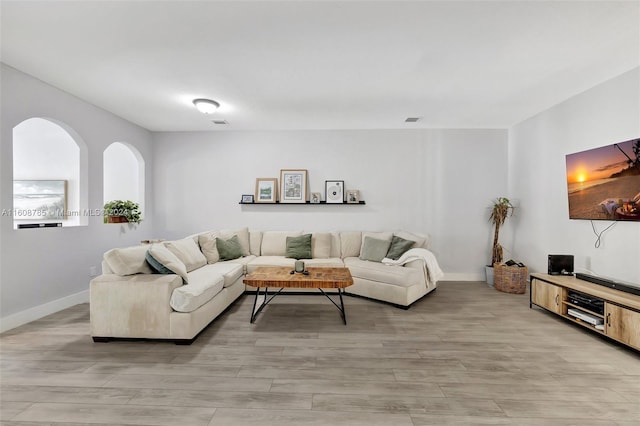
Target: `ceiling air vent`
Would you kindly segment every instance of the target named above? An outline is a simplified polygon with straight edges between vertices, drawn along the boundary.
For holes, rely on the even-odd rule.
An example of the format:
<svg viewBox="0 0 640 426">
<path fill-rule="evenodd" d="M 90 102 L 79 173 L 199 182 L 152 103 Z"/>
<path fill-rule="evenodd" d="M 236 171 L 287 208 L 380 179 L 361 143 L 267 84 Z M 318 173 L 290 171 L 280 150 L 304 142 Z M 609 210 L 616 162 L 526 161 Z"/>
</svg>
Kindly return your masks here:
<svg viewBox="0 0 640 426">
<path fill-rule="evenodd" d="M 406 124 L 407 123 L 414 123 L 419 121 L 422 117 L 409 117 L 405 119 Z"/>
<path fill-rule="evenodd" d="M 219 119 L 214 119 L 216 120 L 211 120 L 212 122 L 213 123 L 217 125 L 226 125 L 230 124 L 225 120 Z"/>
</svg>

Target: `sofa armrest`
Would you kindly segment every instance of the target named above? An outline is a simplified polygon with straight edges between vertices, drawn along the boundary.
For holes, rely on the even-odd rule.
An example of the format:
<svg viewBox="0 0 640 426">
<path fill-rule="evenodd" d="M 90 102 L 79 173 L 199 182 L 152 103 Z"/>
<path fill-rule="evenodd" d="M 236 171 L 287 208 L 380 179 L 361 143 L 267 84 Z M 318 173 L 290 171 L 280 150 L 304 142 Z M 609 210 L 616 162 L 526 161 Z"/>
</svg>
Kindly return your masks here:
<svg viewBox="0 0 640 426">
<path fill-rule="evenodd" d="M 174 289 L 183 285 L 181 277 L 177 275 L 141 274 L 126 276 L 120 276 L 112 274 L 104 274 L 93 279 L 90 283 L 90 303 L 91 335 L 103 337 L 162 337 L 168 335 L 169 325 L 169 317 L 172 310 L 169 304 L 170 298 Z"/>
<path fill-rule="evenodd" d="M 418 259 L 407 262 L 403 265 L 404 267 L 416 269 L 422 269 L 424 264 L 423 260 L 419 259 Z"/>
</svg>

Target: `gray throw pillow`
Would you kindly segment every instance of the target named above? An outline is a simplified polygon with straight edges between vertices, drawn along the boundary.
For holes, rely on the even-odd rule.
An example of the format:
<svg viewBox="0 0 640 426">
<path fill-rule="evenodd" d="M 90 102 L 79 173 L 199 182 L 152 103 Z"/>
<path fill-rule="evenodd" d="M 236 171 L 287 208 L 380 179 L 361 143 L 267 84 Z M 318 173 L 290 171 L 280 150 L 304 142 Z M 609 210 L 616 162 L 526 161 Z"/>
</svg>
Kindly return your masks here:
<svg viewBox="0 0 640 426">
<path fill-rule="evenodd" d="M 306 234 L 301 236 L 295 237 L 286 237 L 286 252 L 285 257 L 289 258 L 300 259 L 312 259 L 312 234 Z"/>
<path fill-rule="evenodd" d="M 390 241 L 378 239 L 367 236 L 365 235 L 360 256 L 360 260 L 366 260 L 370 261 L 381 262 L 386 255 L 389 249 L 391 243 Z"/>
<path fill-rule="evenodd" d="M 243 256 L 243 250 L 237 234 L 227 240 L 224 240 L 220 237 L 216 238 L 216 246 L 219 254 L 220 260 L 224 261 L 227 260 L 231 260 L 239 258 Z"/>
<path fill-rule="evenodd" d="M 386 255 L 387 258 L 394 260 L 398 260 L 403 254 L 414 246 L 417 242 L 408 240 L 395 236 L 393 236 L 390 247 Z"/>
</svg>

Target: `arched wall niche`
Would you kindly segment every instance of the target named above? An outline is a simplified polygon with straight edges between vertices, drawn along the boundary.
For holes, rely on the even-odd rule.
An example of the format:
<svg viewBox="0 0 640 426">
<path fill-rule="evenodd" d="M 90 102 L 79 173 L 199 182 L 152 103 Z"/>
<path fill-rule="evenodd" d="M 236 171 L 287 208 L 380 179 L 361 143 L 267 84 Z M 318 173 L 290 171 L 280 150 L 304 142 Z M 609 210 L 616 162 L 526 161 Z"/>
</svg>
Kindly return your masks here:
<svg viewBox="0 0 640 426">
<path fill-rule="evenodd" d="M 87 145 L 71 127 L 58 120 L 45 117 L 33 117 L 23 121 L 13 128 L 13 215 L 14 229 L 20 224 L 56 222 L 62 223 L 63 227 L 76 226 L 86 226 L 88 222 L 88 158 Z"/>
<path fill-rule="evenodd" d="M 143 215 L 145 211 L 145 162 L 143 157 L 137 148 L 130 144 L 125 142 L 114 142 L 107 147 L 103 154 L 103 201 L 106 202 L 114 200 L 130 200 L 136 202 L 140 205 L 140 209 Z"/>
</svg>

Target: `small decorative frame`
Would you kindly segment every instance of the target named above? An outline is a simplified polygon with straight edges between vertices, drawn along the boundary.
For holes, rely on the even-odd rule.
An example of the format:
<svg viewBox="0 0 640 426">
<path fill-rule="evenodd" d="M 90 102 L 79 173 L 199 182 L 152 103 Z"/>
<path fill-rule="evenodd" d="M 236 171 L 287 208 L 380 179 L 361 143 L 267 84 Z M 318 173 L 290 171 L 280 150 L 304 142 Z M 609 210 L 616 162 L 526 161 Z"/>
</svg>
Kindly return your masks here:
<svg viewBox="0 0 640 426">
<path fill-rule="evenodd" d="M 360 201 L 360 191 L 358 190 L 348 190 L 347 189 L 346 194 L 347 203 L 352 204 L 358 204 Z"/>
<path fill-rule="evenodd" d="M 256 178 L 255 203 L 276 203 L 277 200 L 278 184 L 277 178 Z"/>
<path fill-rule="evenodd" d="M 280 203 L 306 203 L 307 195 L 307 183 L 308 173 L 306 169 L 282 169 L 280 172 Z"/>
<path fill-rule="evenodd" d="M 326 180 L 325 183 L 325 200 L 328 204 L 332 203 L 336 203 L 340 204 L 344 203 L 344 180 Z"/>
<path fill-rule="evenodd" d="M 242 203 L 254 203 L 254 195 L 248 194 L 243 194 L 241 200 Z"/>
<path fill-rule="evenodd" d="M 312 204 L 320 204 L 321 200 L 321 193 L 317 192 L 313 192 L 311 193 L 310 202 Z"/>
</svg>

